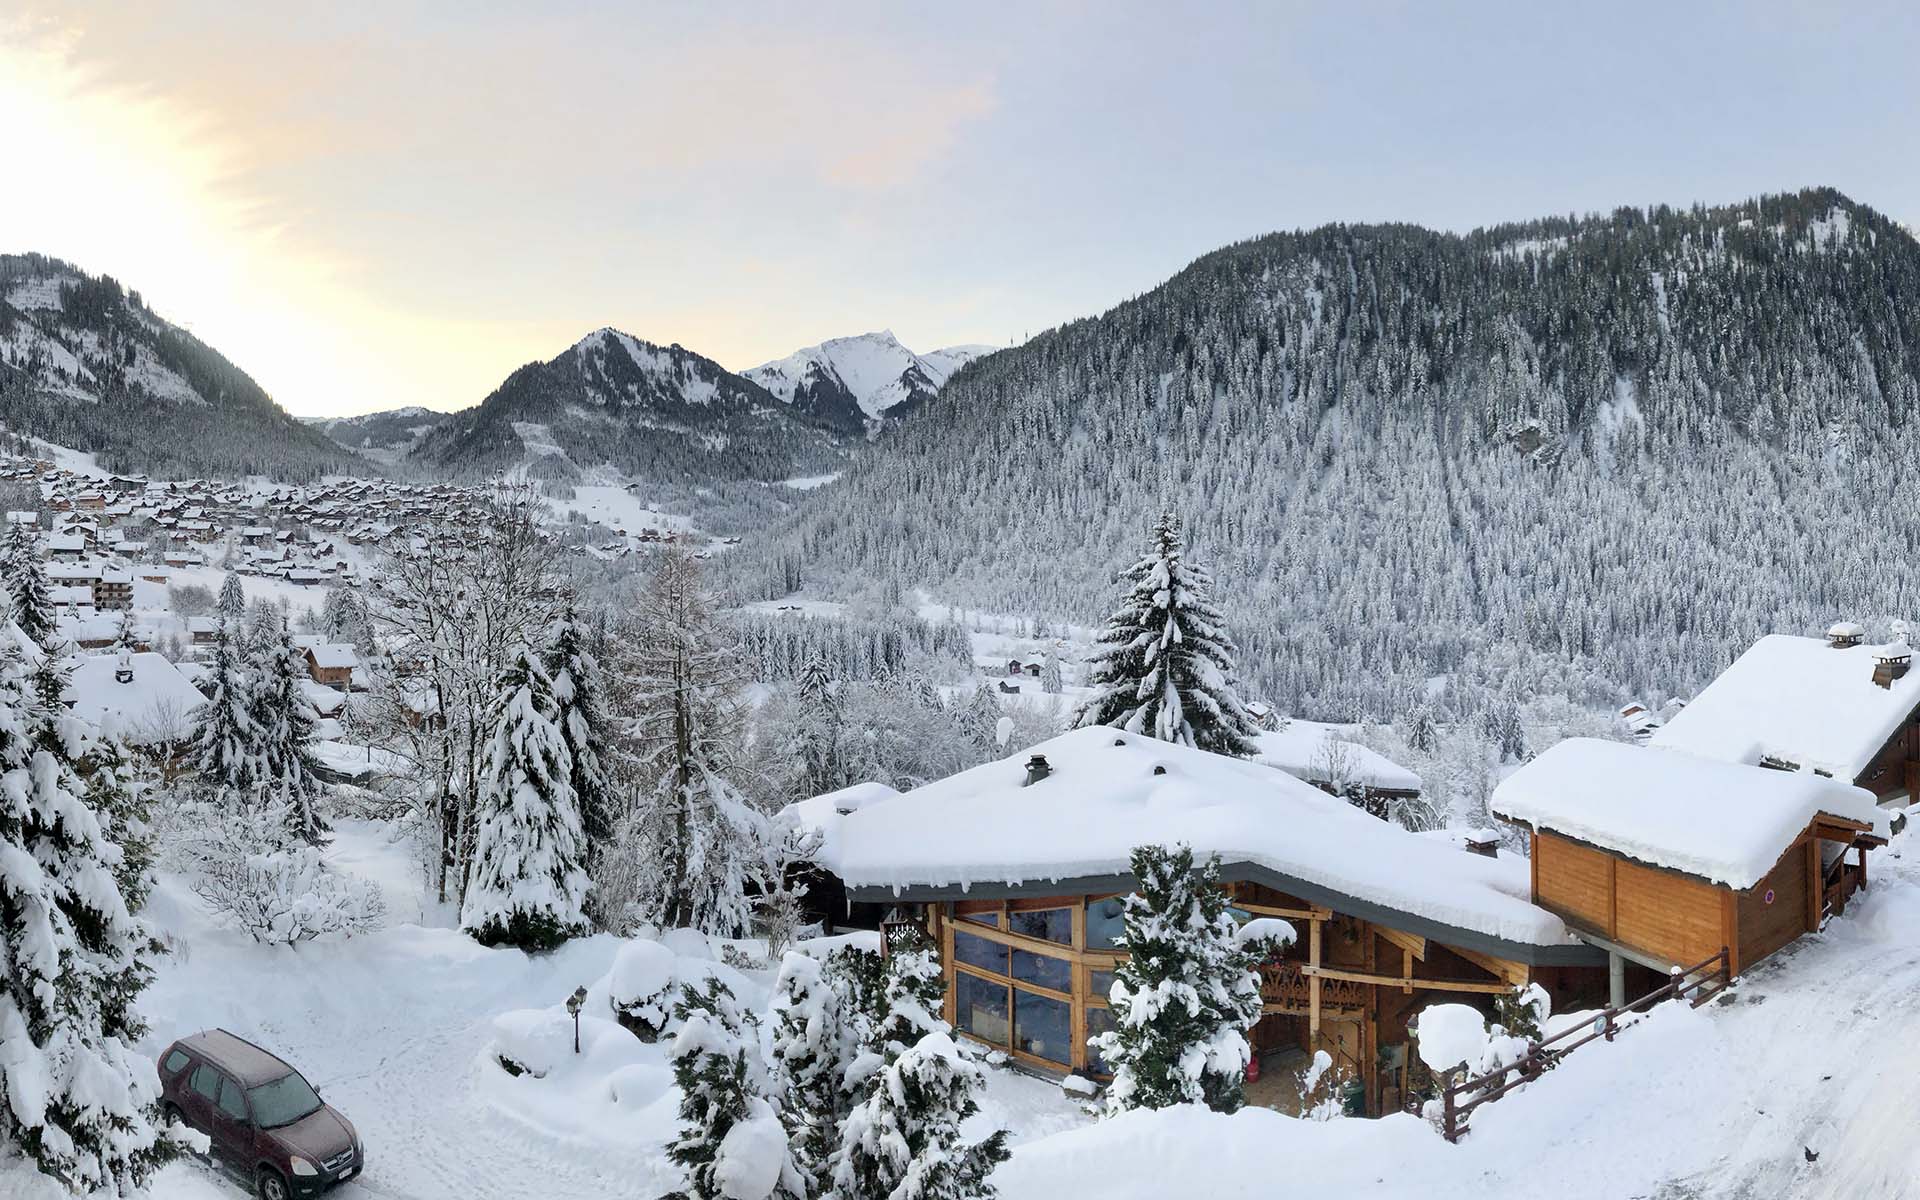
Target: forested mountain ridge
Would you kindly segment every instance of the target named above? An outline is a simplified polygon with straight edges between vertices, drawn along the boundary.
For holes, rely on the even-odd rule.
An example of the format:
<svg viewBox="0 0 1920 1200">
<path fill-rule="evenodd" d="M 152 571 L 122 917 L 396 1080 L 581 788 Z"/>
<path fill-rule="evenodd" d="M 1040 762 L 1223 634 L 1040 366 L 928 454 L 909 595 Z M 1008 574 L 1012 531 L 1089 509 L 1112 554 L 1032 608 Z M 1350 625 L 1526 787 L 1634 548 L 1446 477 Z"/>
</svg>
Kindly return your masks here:
<svg viewBox="0 0 1920 1200">
<path fill-rule="evenodd" d="M 0 256 L 0 420 L 8 430 L 94 453 L 109 470 L 176 478 L 264 474 L 295 481 L 351 468 L 354 460 L 331 441 L 288 416 L 249 375 L 191 334 L 165 321 L 110 276 L 93 277 L 57 258 L 30 254 Z"/>
<path fill-rule="evenodd" d="M 1456 712 L 1486 705 L 1490 689 L 1560 691 L 1590 703 L 1690 692 L 1763 631 L 1814 631 L 1835 617 L 1920 616 L 1920 533 L 1913 524 L 1920 453 L 1908 435 L 1920 394 L 1920 245 L 1890 220 L 1828 189 L 1716 208 L 1624 210 L 1450 235 L 1410 226 L 1336 226 L 1258 238 L 1211 253 L 1147 294 L 977 362 L 838 482 L 747 546 L 730 568 L 743 595 L 773 595 L 802 576 L 827 591 L 875 578 L 989 609 L 1097 622 L 1114 599 L 1112 573 L 1141 552 L 1147 524 L 1164 504 L 1182 514 L 1196 554 L 1212 565 L 1251 691 L 1305 716 L 1394 718 L 1445 676 Z"/>
<path fill-rule="evenodd" d="M 776 480 L 836 469 L 843 457 L 845 432 L 780 402 L 760 386 L 679 345 L 661 347 L 605 327 L 588 335 L 555 359 L 518 368 L 476 408 L 452 415 L 427 432 L 410 453 L 409 462 L 456 474 L 489 475 L 523 470 L 537 478 L 571 482 L 604 470 L 657 483 Z"/>
<path fill-rule="evenodd" d="M 320 431 L 341 446 L 376 461 L 390 462 L 406 455 L 426 434 L 450 415 L 416 405 L 346 417 L 303 417 L 302 422 Z"/>
</svg>

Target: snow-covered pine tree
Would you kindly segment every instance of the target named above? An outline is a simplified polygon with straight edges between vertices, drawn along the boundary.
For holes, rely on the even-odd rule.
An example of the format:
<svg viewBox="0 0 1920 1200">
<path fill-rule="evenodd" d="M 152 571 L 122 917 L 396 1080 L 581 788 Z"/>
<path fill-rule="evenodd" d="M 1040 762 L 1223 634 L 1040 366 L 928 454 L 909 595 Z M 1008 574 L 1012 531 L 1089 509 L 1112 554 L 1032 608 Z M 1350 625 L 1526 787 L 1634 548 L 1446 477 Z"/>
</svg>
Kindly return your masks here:
<svg viewBox="0 0 1920 1200">
<path fill-rule="evenodd" d="M 242 583 L 237 573 L 230 573 L 224 579 L 216 601 L 215 610 L 216 616 L 230 626 L 237 637 L 247 612 L 247 604 Z"/>
<path fill-rule="evenodd" d="M 642 593 L 628 656 L 638 711 L 634 722 L 639 772 L 648 785 L 635 816 L 633 850 L 650 869 L 639 882 L 635 903 L 647 919 L 668 927 L 689 927 L 724 936 L 736 936 L 749 929 L 753 913 L 747 885 L 759 883 L 768 859 L 769 819 L 749 804 L 729 779 L 741 742 L 740 688 L 744 682 L 736 645 L 714 618 L 714 602 L 703 586 L 699 562 L 678 546 L 666 549 Z"/>
<path fill-rule="evenodd" d="M 758 1044 L 753 1022 L 723 982 L 709 977 L 701 989 L 685 983 L 673 1015 L 683 1023 L 669 1053 L 675 1081 L 681 1092 L 681 1132 L 668 1147 L 668 1157 L 687 1172 L 687 1189 L 679 1194 L 690 1200 L 768 1200 L 773 1196 L 802 1200 L 810 1193 L 790 1150 L 787 1131 L 762 1089 L 754 1051 Z"/>
<path fill-rule="evenodd" d="M 592 632 L 578 617 L 574 606 L 570 601 L 555 624 L 543 653 L 544 665 L 551 680 L 555 723 L 566 746 L 571 766 L 570 781 L 580 817 L 589 864 L 600 850 L 610 844 L 620 814 L 618 796 L 605 759 L 612 743 L 611 719 L 605 705 L 605 688 L 598 662 L 589 647 Z"/>
<path fill-rule="evenodd" d="M 1241 1106 L 1246 1066 L 1252 1054 L 1246 1035 L 1263 1011 L 1254 952 L 1238 943 L 1227 894 L 1219 883 L 1217 858 L 1196 867 L 1190 847 L 1137 847 L 1130 860 L 1137 891 L 1126 897 L 1121 944 L 1130 957 L 1116 968 L 1110 998 L 1116 1029 L 1091 1040 L 1115 1074 L 1108 1092 L 1109 1113 L 1195 1102 L 1229 1113 Z"/>
<path fill-rule="evenodd" d="M 983 758 L 993 758 L 1003 751 L 997 739 L 1002 712 L 995 692 L 984 683 L 974 689 L 966 704 L 955 716 L 961 731 Z"/>
<path fill-rule="evenodd" d="M 43 562 L 32 530 L 24 524 L 9 524 L 6 538 L 4 558 L 7 596 L 10 602 L 12 618 L 24 633 L 37 644 L 44 646 L 54 631 L 55 615 Z"/>
<path fill-rule="evenodd" d="M 1041 677 L 1042 692 L 1049 695 L 1057 695 L 1062 693 L 1064 687 L 1061 666 L 1058 655 L 1050 650 L 1046 657 Z"/>
<path fill-rule="evenodd" d="M 351 594 L 343 587 L 335 585 L 326 591 L 318 618 L 319 631 L 330 641 L 336 642 L 350 639 L 352 634 L 351 621 L 351 612 L 353 605 Z"/>
<path fill-rule="evenodd" d="M 862 1046 L 863 1023 L 848 1011 L 846 994 L 830 977 L 822 962 L 810 955 L 790 950 L 782 959 L 771 1006 L 774 1025 L 770 1055 L 779 1080 L 781 1116 L 796 1165 L 806 1182 L 808 1196 L 826 1196 L 831 1189 L 833 1156 L 840 1144 L 840 1128 L 877 1059 L 861 1071 L 862 1059 L 871 1058 Z"/>
<path fill-rule="evenodd" d="M 1128 591 L 1102 631 L 1090 660 L 1087 681 L 1094 690 L 1075 713 L 1074 726 L 1108 725 L 1221 754 L 1249 757 L 1257 751 L 1257 729 L 1236 692 L 1233 645 L 1211 600 L 1212 580 L 1204 569 L 1186 560 L 1179 520 L 1167 512 L 1153 525 L 1151 550 L 1122 574 Z"/>
<path fill-rule="evenodd" d="M 566 744 L 555 722 L 551 685 L 535 654 L 523 646 L 499 683 L 492 712 L 492 728 L 480 790 L 472 873 L 462 904 L 461 927 L 486 945 L 510 944 L 528 950 L 547 950 L 587 930 L 583 910 L 589 886 L 579 814 L 572 792 Z"/>
<path fill-rule="evenodd" d="M 1409 746 L 1422 753 L 1431 754 L 1437 751 L 1439 744 L 1439 734 L 1432 706 L 1424 702 L 1418 702 L 1406 717 L 1406 739 Z"/>
<path fill-rule="evenodd" d="M 203 786 L 244 795 L 256 782 L 261 767 L 255 757 L 258 735 L 251 703 L 252 683 L 239 658 L 226 619 L 218 624 L 207 671 L 199 683 L 205 700 L 195 711 L 194 735 L 187 757 Z"/>
<path fill-rule="evenodd" d="M 794 704 L 795 709 L 788 750 L 794 776 L 791 788 L 795 800 L 828 793 L 846 785 L 841 746 L 842 730 L 841 712 L 828 668 L 822 659 L 814 657 L 803 667 L 795 689 Z"/>
<path fill-rule="evenodd" d="M 116 634 L 110 649 L 115 654 L 130 654 L 138 652 L 138 635 L 131 610 L 122 611 L 116 626 Z"/>
<path fill-rule="evenodd" d="M 79 1194 L 120 1198 L 142 1194 L 152 1172 L 182 1151 L 185 1143 L 159 1125 L 159 1085 L 152 1062 L 132 1048 L 143 1032 L 133 1003 L 150 978 L 154 939 L 120 890 L 122 852 L 101 816 L 88 806 L 75 764 L 91 741 L 84 725 L 60 710 L 48 710 L 26 685 L 17 662 L 0 667 L 0 782 L 9 801 L 0 807 L 0 1047 L 0 1093 L 7 1097 L 6 1117 L 0 1120 L 0 1158 L 20 1155 Z"/>
<path fill-rule="evenodd" d="M 976 1095 L 985 1083 L 979 1067 L 952 1039 L 950 1027 L 935 1015 L 943 989 L 938 960 L 924 934 L 915 928 L 891 932 L 885 986 L 886 1010 L 873 1035 L 880 1066 L 867 1085 L 866 1095 L 842 1121 L 841 1145 L 833 1160 L 833 1194 L 846 1200 L 982 1200 L 995 1194 L 988 1178 L 994 1166 L 1008 1157 L 1004 1129 L 971 1146 L 961 1144 L 961 1124 L 978 1110 Z"/>
<path fill-rule="evenodd" d="M 261 631 L 259 659 L 248 701 L 253 733 L 253 760 L 257 764 L 254 785 L 264 789 L 276 804 L 285 806 L 290 834 L 309 845 L 320 845 L 328 829 L 316 808 L 323 789 L 313 748 L 318 717 L 302 686 L 308 677 L 300 655 L 284 627 Z"/>
</svg>

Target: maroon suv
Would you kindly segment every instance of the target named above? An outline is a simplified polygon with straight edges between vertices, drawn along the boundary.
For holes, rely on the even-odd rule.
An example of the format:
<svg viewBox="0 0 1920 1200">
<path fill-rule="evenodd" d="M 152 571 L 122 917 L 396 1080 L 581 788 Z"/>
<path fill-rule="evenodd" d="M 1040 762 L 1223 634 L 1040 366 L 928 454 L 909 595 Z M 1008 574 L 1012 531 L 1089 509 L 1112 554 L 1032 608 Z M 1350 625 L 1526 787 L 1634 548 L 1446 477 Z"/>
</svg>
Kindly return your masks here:
<svg viewBox="0 0 1920 1200">
<path fill-rule="evenodd" d="M 265 1050 L 222 1029 L 198 1033 L 173 1043 L 161 1056 L 159 1066 L 166 1112 L 209 1136 L 214 1154 L 249 1179 L 261 1200 L 316 1196 L 336 1184 L 360 1174 L 365 1153 L 352 1123 L 322 1100 L 297 1069 Z"/>
</svg>

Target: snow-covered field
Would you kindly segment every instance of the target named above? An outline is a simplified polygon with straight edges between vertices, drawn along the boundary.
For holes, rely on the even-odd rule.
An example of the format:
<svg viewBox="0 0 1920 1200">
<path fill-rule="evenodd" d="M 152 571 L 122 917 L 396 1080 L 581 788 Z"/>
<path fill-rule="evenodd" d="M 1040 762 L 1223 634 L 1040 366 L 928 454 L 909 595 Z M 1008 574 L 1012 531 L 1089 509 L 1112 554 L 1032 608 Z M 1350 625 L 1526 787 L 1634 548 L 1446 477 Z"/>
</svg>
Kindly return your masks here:
<svg viewBox="0 0 1920 1200">
<path fill-rule="evenodd" d="M 1258 1109 L 1227 1117 L 1187 1109 L 1095 1122 L 1051 1082 L 996 1069 L 972 1134 L 1003 1125 L 1014 1131 L 1014 1155 L 995 1178 L 1005 1200 L 1268 1197 L 1279 1193 L 1476 1200 L 1490 1197 L 1885 1200 L 1918 1194 L 1920 1142 L 1909 1135 L 1920 1092 L 1920 937 L 1920 856 L 1907 856 L 1905 834 L 1870 860 L 1873 890 L 1841 919 L 1759 967 L 1720 1002 L 1697 1011 L 1668 1004 L 1614 1042 L 1588 1045 L 1539 1082 L 1474 1114 L 1470 1136 L 1452 1147 L 1416 1117 L 1313 1123 Z M 623 943 L 606 935 L 575 942 L 547 957 L 481 948 L 450 927 L 454 914 L 425 897 L 411 847 L 381 823 L 344 821 L 327 855 L 337 868 L 378 881 L 387 897 L 390 927 L 355 939 L 269 949 L 214 924 L 177 878 L 165 878 L 150 907 L 174 948 L 141 1006 L 153 1025 L 145 1050 L 202 1027 L 221 1026 L 273 1048 L 307 1072 L 326 1098 L 355 1120 L 368 1146 L 368 1173 L 335 1193 L 345 1199 L 656 1197 L 676 1183 L 661 1151 L 678 1123 L 662 1047 L 622 1042 L 541 1079 L 509 1077 L 487 1058 L 497 1016 L 516 1009 L 556 1009 L 574 987 L 600 981 Z M 202 1200 L 240 1191 L 199 1164 L 177 1164 L 157 1180 L 157 1200 Z M 19 1175 L 0 1178 L 0 1194 L 43 1200 Z"/>
</svg>

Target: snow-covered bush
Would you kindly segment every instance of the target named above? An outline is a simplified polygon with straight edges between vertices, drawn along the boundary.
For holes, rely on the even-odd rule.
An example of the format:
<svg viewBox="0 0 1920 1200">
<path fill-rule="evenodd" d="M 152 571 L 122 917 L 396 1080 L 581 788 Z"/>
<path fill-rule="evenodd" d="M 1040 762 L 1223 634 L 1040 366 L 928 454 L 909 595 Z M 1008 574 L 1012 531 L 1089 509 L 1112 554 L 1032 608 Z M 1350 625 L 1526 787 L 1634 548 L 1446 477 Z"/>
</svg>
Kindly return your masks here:
<svg viewBox="0 0 1920 1200">
<path fill-rule="evenodd" d="M 211 910 L 262 943 L 293 944 L 331 933 L 351 935 L 378 928 L 385 919 L 384 897 L 376 884 L 333 871 L 325 865 L 320 850 L 291 836 L 284 812 L 278 806 L 263 804 L 233 808 L 201 803 L 175 814 L 176 822 L 190 822 L 172 848 L 174 861 L 187 863 L 194 875 L 192 888 Z"/>
<path fill-rule="evenodd" d="M 511 1075 L 544 1078 L 572 1052 L 575 1023 L 568 1013 L 558 1008 L 514 1010 L 496 1016 L 492 1023 L 493 1037 L 486 1053 Z"/>
<path fill-rule="evenodd" d="M 847 996 L 820 961 L 805 953 L 787 952 L 774 985 L 771 1012 L 774 1028 L 770 1054 L 781 1096 L 781 1113 L 798 1168 L 808 1183 L 809 1195 L 825 1195 L 831 1184 L 831 1159 L 840 1142 L 840 1126 L 879 1060 L 862 1048 L 867 1024 L 848 1011 Z"/>
<path fill-rule="evenodd" d="M 1299 1073 L 1299 1091 L 1302 1102 L 1301 1117 L 1322 1123 L 1347 1116 L 1346 1095 L 1352 1077 L 1350 1072 L 1336 1067 L 1330 1055 L 1325 1050 L 1316 1050 L 1309 1065 Z"/>
<path fill-rule="evenodd" d="M 686 1171 L 688 1182 L 684 1195 L 691 1200 L 765 1200 L 776 1195 L 799 1200 L 808 1193 L 788 1149 L 786 1131 L 764 1093 L 762 1075 L 753 1053 L 758 1043 L 751 1018 L 724 984 L 710 978 L 701 990 L 686 985 L 674 1013 L 684 1023 L 670 1050 L 675 1081 L 681 1090 L 681 1132 L 669 1146 L 668 1157 Z"/>
<path fill-rule="evenodd" d="M 1134 850 L 1130 866 L 1138 888 L 1124 903 L 1122 945 L 1130 957 L 1116 968 L 1110 1001 L 1117 1028 L 1092 1040 L 1115 1074 L 1108 1091 L 1108 1112 L 1199 1102 L 1229 1113 L 1240 1107 L 1246 1069 L 1252 1053 L 1246 1034 L 1263 1012 L 1255 966 L 1266 954 L 1266 941 L 1257 937 L 1241 945 L 1224 888 L 1219 885 L 1217 858 L 1196 868 L 1191 849 L 1144 846 Z M 1270 937 L 1281 937 L 1279 930 L 1268 927 Z"/>
<path fill-rule="evenodd" d="M 641 939 L 627 942 L 616 955 L 608 977 L 609 1001 L 617 1021 L 648 1043 L 654 1041 L 665 1028 L 672 1013 L 676 957 L 673 951 L 656 941 Z"/>
<path fill-rule="evenodd" d="M 1495 1022 L 1507 1035 L 1537 1041 L 1542 1038 L 1546 1020 L 1551 1014 L 1551 1000 L 1545 988 L 1536 983 L 1530 983 L 1495 998 Z"/>
</svg>

